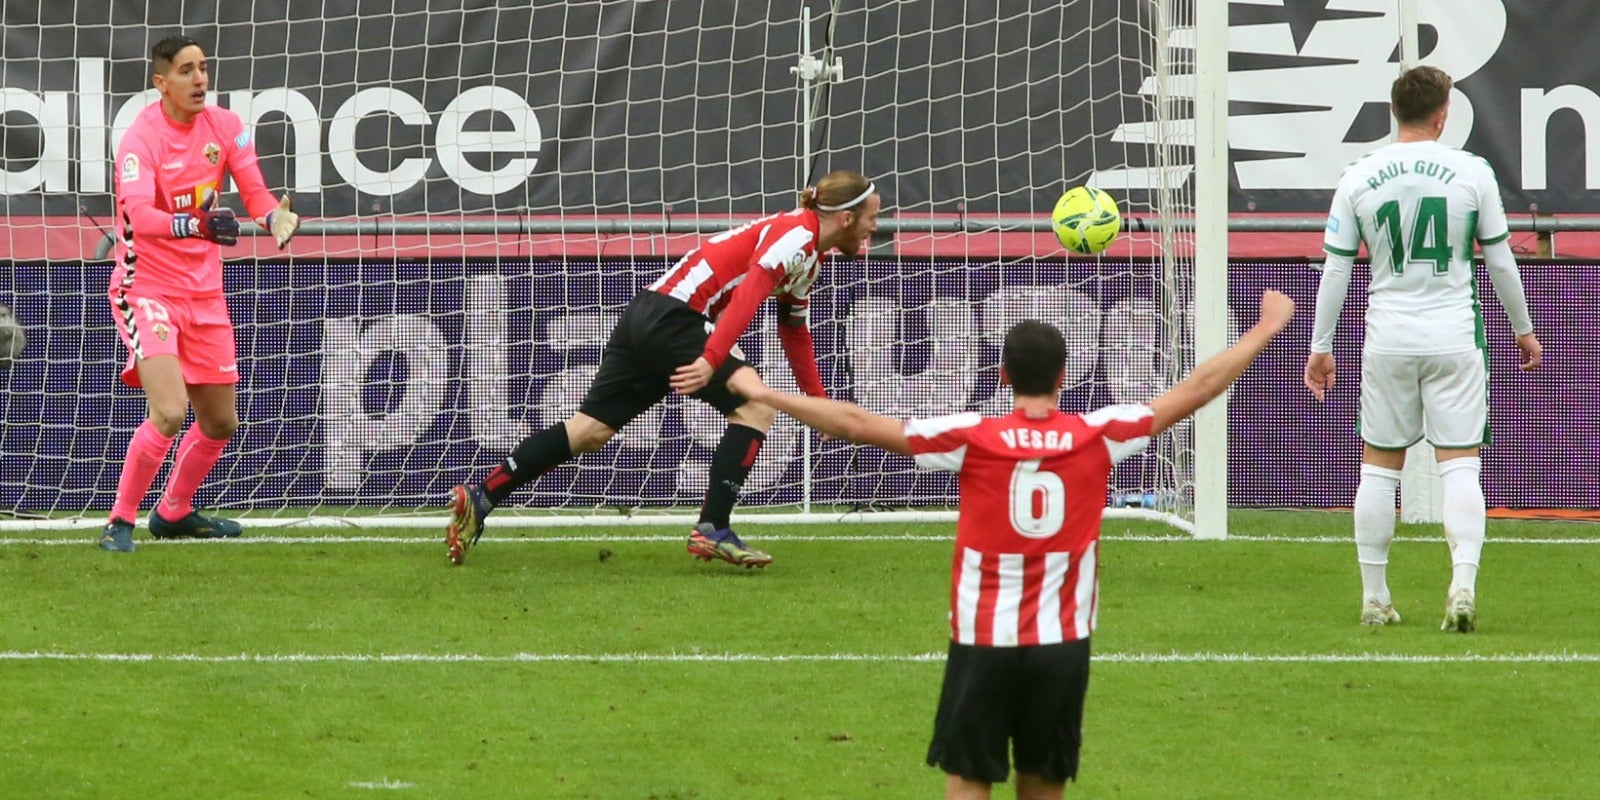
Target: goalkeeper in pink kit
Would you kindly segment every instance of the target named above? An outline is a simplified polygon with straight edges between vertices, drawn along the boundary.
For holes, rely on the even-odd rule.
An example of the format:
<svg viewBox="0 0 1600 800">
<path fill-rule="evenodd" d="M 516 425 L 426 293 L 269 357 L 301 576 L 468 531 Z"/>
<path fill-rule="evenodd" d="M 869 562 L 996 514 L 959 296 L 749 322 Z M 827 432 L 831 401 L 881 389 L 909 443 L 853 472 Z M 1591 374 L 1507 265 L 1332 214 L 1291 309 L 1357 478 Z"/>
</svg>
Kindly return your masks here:
<svg viewBox="0 0 1600 800">
<path fill-rule="evenodd" d="M 193 509 L 192 498 L 239 425 L 235 387 L 238 377 L 233 329 L 223 291 L 220 245 L 235 245 L 241 227 L 233 211 L 217 204 L 225 173 L 232 176 L 251 216 L 285 247 L 300 225 L 287 196 L 279 200 L 266 189 L 248 131 L 233 111 L 205 105 L 209 79 L 207 57 L 197 42 L 181 35 L 163 39 L 152 48 L 153 82 L 162 99 L 143 110 L 121 140 L 116 162 L 116 198 L 120 239 L 108 294 L 118 331 L 130 355 L 121 376 L 129 385 L 145 389 L 149 414 L 130 440 L 109 521 L 99 538 L 100 548 L 124 553 L 135 550 L 132 534 L 140 505 L 192 405 L 197 420 L 180 441 L 165 490 L 148 520 L 155 538 L 211 538 L 239 536 L 239 523 L 207 516 Z"/>
</svg>

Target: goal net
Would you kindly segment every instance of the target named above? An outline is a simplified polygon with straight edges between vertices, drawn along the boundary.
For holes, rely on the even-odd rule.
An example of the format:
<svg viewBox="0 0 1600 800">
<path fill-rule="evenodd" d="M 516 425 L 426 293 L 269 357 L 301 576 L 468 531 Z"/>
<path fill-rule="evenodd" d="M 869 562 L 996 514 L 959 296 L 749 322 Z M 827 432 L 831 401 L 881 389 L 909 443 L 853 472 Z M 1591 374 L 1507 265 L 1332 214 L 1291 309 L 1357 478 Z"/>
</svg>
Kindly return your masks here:
<svg viewBox="0 0 1600 800">
<path fill-rule="evenodd" d="M 795 190 L 832 169 L 856 169 L 874 178 L 886 205 L 879 236 L 864 258 L 827 264 L 810 315 L 823 379 L 831 394 L 886 414 L 1004 413 L 1011 399 L 997 381 L 1001 340 L 1012 323 L 1030 317 L 1057 324 L 1069 341 L 1064 409 L 1149 401 L 1193 364 L 1192 2 L 1030 0 L 1020 3 L 697 3 L 539 2 L 528 8 L 461 8 L 455 3 L 403 0 L 384 12 L 352 2 L 131 9 L 106 0 L 23 8 L 5 5 L 0 100 L 5 120 L 0 196 L 8 218 L 0 296 L 26 329 L 28 344 L 0 373 L 0 512 L 28 524 L 99 524 L 112 500 L 128 438 L 145 415 L 142 395 L 116 380 L 125 355 L 105 299 L 116 146 L 136 113 L 153 100 L 148 51 L 158 38 L 182 31 L 208 50 L 213 103 L 238 113 L 251 131 L 269 188 L 290 193 L 308 224 L 285 255 L 257 236 L 224 251 L 226 285 L 238 340 L 240 429 L 196 503 L 284 524 L 310 517 L 434 525 L 451 485 L 478 478 L 526 435 L 576 410 L 611 326 L 631 296 L 707 233 L 794 205 Z M 610 446 L 542 477 L 497 514 L 496 521 L 649 514 L 698 505 L 723 419 L 705 405 L 672 397 L 624 429 Z M 741 507 L 831 519 L 851 510 L 927 513 L 954 507 L 951 477 L 914 471 L 909 460 L 821 439 L 780 418 L 745 486 Z M 1108 504 L 1183 524 L 1192 518 L 1194 469 L 1190 430 L 1179 426 L 1115 470 Z M 1063 191 L 1088 183 L 1117 197 L 1127 229 L 1105 255 L 1068 258 L 1049 230 L 1049 210 Z M 761 316 L 741 346 L 773 384 L 794 387 L 768 318 Z"/>
</svg>

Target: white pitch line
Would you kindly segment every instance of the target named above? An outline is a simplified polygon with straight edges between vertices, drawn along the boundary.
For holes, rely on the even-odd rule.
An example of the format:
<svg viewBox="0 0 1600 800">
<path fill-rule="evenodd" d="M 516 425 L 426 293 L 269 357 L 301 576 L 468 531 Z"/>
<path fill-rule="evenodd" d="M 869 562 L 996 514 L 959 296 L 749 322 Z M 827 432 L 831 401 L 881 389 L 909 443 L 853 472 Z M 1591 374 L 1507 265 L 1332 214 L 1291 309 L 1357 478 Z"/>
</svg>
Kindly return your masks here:
<svg viewBox="0 0 1600 800">
<path fill-rule="evenodd" d="M 407 663 L 894 663 L 943 662 L 944 652 L 898 654 L 836 653 L 794 654 L 673 652 L 661 653 L 517 653 L 501 655 L 466 653 L 245 653 L 212 655 L 189 653 L 76 653 L 52 651 L 0 651 L 0 662 L 50 661 L 57 662 L 176 663 L 222 664 Z M 1361 663 L 1422 664 L 1502 663 L 1511 664 L 1600 664 L 1600 653 L 1556 652 L 1482 654 L 1320 653 L 1276 654 L 1210 652 L 1131 653 L 1095 653 L 1094 662 L 1125 664 L 1357 664 Z"/>
<path fill-rule="evenodd" d="M 378 781 L 351 781 L 347 785 L 352 788 L 382 790 L 399 790 L 415 788 L 415 784 L 408 782 L 389 779 L 385 778 Z"/>
<path fill-rule="evenodd" d="M 1583 664 L 1600 663 L 1600 653 L 1574 653 L 1436 654 L 1412 655 L 1395 653 L 1263 654 L 1241 653 L 1202 653 L 1111 653 L 1093 655 L 1092 659 L 1099 662 L 1151 664 L 1174 663 L 1277 663 L 1300 664 L 1369 663 L 1426 664 L 1487 663 L 1536 664 Z"/>
<path fill-rule="evenodd" d="M 1327 536 L 1305 537 L 1259 535 L 1231 535 L 1222 541 L 1324 544 L 1350 545 L 1354 541 L 1352 536 Z M 1487 541 L 1492 545 L 1511 544 L 1600 545 L 1600 538 L 1556 537 L 1514 537 L 1496 538 L 1492 537 Z M 1394 542 L 1429 543 L 1442 543 L 1446 540 L 1442 536 L 1396 536 Z M 1173 536 L 1160 539 L 1175 541 L 1201 541 L 1191 536 Z M 1123 541 L 1136 541 L 1152 537 L 1112 537 L 1102 536 L 1101 539 L 1117 539 Z"/>
<path fill-rule="evenodd" d="M 444 537 L 428 538 L 412 536 L 244 536 L 232 539 L 179 539 L 169 540 L 137 539 L 138 546 L 206 545 L 231 546 L 257 544 L 297 545 L 302 544 L 404 544 L 442 546 Z M 681 535 L 633 535 L 597 534 L 517 537 L 482 537 L 480 543 L 507 544 L 668 542 L 682 542 L 686 538 Z M 761 541 L 881 541 L 950 542 L 953 538 L 948 535 L 905 534 L 901 535 L 778 535 L 761 537 Z M 56 538 L 16 538 L 0 537 L 0 545 L 93 545 L 96 539 L 77 536 Z"/>
<path fill-rule="evenodd" d="M 138 546 L 222 546 L 332 544 L 402 544 L 440 546 L 442 538 L 382 536 L 248 536 L 232 539 L 188 539 L 166 540 L 138 539 Z M 1113 542 L 1198 543 L 1203 541 L 1225 544 L 1230 541 L 1299 544 L 1349 544 L 1354 540 L 1343 536 L 1296 537 L 1290 536 L 1248 535 L 1231 536 L 1224 540 L 1200 540 L 1188 535 L 1149 536 L 1112 534 L 1100 536 L 1100 540 Z M 542 536 L 484 537 L 480 542 L 498 544 L 682 542 L 682 535 L 634 535 L 595 534 Z M 754 542 L 952 542 L 951 534 L 888 534 L 834 535 L 777 534 L 752 538 Z M 68 535 L 59 537 L 0 537 L 0 546 L 92 546 L 96 539 L 80 535 Z M 1556 545 L 1600 545 L 1600 538 L 1508 538 L 1490 539 L 1491 546 L 1511 544 Z M 1395 537 L 1401 543 L 1443 543 L 1443 537 Z"/>
<path fill-rule="evenodd" d="M 466 653 L 346 653 L 342 654 L 274 653 L 247 653 L 211 655 L 187 653 L 169 654 L 143 653 L 77 653 L 42 651 L 0 651 L 0 661 L 77 661 L 143 663 L 191 663 L 214 664 L 245 663 L 280 664 L 317 663 L 708 663 L 849 662 L 921 662 L 943 660 L 945 653 L 901 654 L 860 654 L 838 653 L 810 654 L 757 654 L 680 652 L 657 653 L 608 653 L 586 654 L 560 653 L 516 653 L 501 655 Z"/>
</svg>

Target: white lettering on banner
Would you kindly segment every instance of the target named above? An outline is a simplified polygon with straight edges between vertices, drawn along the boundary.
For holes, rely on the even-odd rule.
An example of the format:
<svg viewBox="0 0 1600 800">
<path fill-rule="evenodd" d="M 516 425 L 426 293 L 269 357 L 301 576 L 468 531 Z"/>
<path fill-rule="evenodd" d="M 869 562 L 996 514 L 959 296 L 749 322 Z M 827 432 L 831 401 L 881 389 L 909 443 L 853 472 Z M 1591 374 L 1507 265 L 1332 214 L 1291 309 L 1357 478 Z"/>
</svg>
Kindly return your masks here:
<svg viewBox="0 0 1600 800">
<path fill-rule="evenodd" d="M 1185 352 L 1181 364 L 1164 362 L 1159 358 L 1162 350 L 1157 343 L 1163 339 L 1161 314 L 1156 302 L 1147 299 L 1129 298 L 1114 303 L 1104 312 L 1100 356 L 1105 381 L 1115 403 L 1148 403 L 1195 367 L 1193 352 Z M 1179 330 L 1193 330 L 1193 303 L 1181 310 L 1172 324 Z M 1227 342 L 1231 345 L 1239 339 L 1239 324 L 1230 307 L 1227 318 L 1228 326 Z"/>
<path fill-rule="evenodd" d="M 440 411 L 449 376 L 446 346 L 442 333 L 424 316 L 406 314 L 374 319 L 363 329 L 359 318 L 328 319 L 324 324 L 323 400 L 324 468 L 328 488 L 349 491 L 358 490 L 367 473 L 365 459 L 368 454 L 413 445 L 434 421 Z M 406 360 L 408 378 L 400 388 L 402 398 L 391 413 L 369 414 L 364 407 L 362 393 L 366 374 L 380 356 L 389 352 Z"/>
<path fill-rule="evenodd" d="M 401 88 L 373 86 L 345 100 L 331 118 L 323 120 L 307 94 L 290 86 L 226 92 L 226 103 L 252 131 L 269 115 L 284 114 L 294 132 L 284 154 L 293 165 L 288 180 L 294 192 L 314 194 L 342 179 L 366 193 L 384 197 L 416 185 L 436 158 L 444 175 L 470 193 L 497 194 L 520 188 L 534 172 L 543 143 L 543 127 L 525 98 L 502 86 L 475 86 L 449 101 L 436 123 L 417 98 Z M 1232 116 L 1229 122 L 1230 147 L 1282 155 L 1235 163 L 1242 190 L 1332 190 L 1343 167 L 1379 143 L 1342 141 L 1364 109 L 1387 102 L 1398 13 L 1390 0 L 1349 0 L 1344 10 L 1360 13 L 1319 18 L 1300 36 L 1288 21 L 1236 24 L 1229 29 L 1229 46 L 1237 59 L 1269 55 L 1275 63 L 1230 72 L 1230 99 L 1268 110 Z M 73 91 L 42 91 L 0 86 L 0 107 L 19 138 L 31 138 L 30 126 L 38 128 L 42 145 L 36 158 L 12 154 L 0 175 L 0 194 L 51 193 L 104 193 L 112 190 L 108 166 L 127 127 L 159 94 L 152 88 L 119 100 L 106 90 L 111 61 L 101 57 L 77 58 Z M 1504 0 L 1419 0 L 1418 21 L 1437 35 L 1425 61 L 1450 73 L 1458 83 L 1474 75 L 1506 44 L 1507 14 Z M 1516 153 L 1521 173 L 1536 176 L 1521 187 L 1532 192 L 1546 189 L 1549 150 L 1543 133 L 1556 110 L 1573 109 L 1585 117 L 1586 138 L 1598 137 L 1588 87 L 1521 87 L 1520 139 L 1501 148 Z M 376 114 L 392 115 L 419 129 L 432 157 L 408 158 L 388 171 L 364 168 L 357 157 L 356 122 Z M 1119 167 L 1096 171 L 1087 182 L 1106 188 L 1157 188 L 1156 179 L 1182 181 L 1193 169 L 1180 163 L 1167 170 Z M 1163 124 L 1180 139 L 1193 135 L 1193 120 L 1122 123 L 1111 136 L 1117 142 L 1149 142 Z M 1444 142 L 1462 145 L 1473 128 L 1474 108 L 1470 98 L 1456 90 Z M 1178 93 L 1193 92 L 1193 77 L 1177 71 L 1165 80 Z M 469 120 L 485 112 L 498 115 L 500 126 L 465 130 Z M 1591 162 L 1585 170 L 1585 189 L 1600 189 L 1600 167 Z M 1284 112 L 1283 107 L 1305 106 L 1308 81 L 1319 87 L 1313 109 Z M 1173 47 L 1192 42 L 1192 28 L 1172 29 Z M 1561 142 L 1557 152 L 1587 152 L 1586 142 Z M 485 154 L 507 159 L 497 168 L 471 157 Z M 1150 96 L 1160 81 L 1149 75 L 1139 92 Z M 332 175 L 324 175 L 323 154 L 335 165 Z M 108 132 L 105 118 L 108 104 L 116 109 Z M 146 69 L 130 62 L 117 69 Z M 1513 165 L 1499 164 L 1503 177 Z"/>
<path fill-rule="evenodd" d="M 0 115 L 19 114 L 32 118 L 46 133 L 40 158 L 31 165 L 15 171 L 0 170 L 0 194 L 18 194 L 32 192 L 43 186 L 45 192 L 68 191 L 69 158 L 68 147 L 68 92 L 47 92 L 41 96 L 16 88 L 0 88 Z M 57 131 L 57 135 L 50 135 L 50 131 Z"/>
<path fill-rule="evenodd" d="M 1123 299 L 1100 311 L 1087 294 L 1057 286 L 1003 288 L 975 302 L 939 299 L 924 308 L 932 351 L 927 368 L 914 375 L 903 374 L 897 357 L 906 346 L 898 323 L 905 310 L 890 298 L 866 297 L 845 312 L 847 351 L 840 354 L 856 377 L 855 400 L 871 411 L 900 416 L 930 416 L 975 409 L 990 415 L 1009 411 L 1009 391 L 974 397 L 981 345 L 997 346 L 1016 320 L 1036 317 L 1060 326 L 1068 336 L 1068 387 L 1094 379 L 1097 366 L 1114 403 L 1146 403 L 1167 387 L 1179 366 L 1162 361 L 1157 346 L 1164 336 L 1159 307 L 1150 299 Z M 449 376 L 448 342 L 425 316 L 408 314 L 364 319 L 347 317 L 325 320 L 322 398 L 326 480 L 329 489 L 358 490 L 370 453 L 415 445 L 441 413 Z M 507 297 L 504 277 L 491 275 L 467 278 L 462 339 L 466 406 L 458 412 L 468 414 L 474 441 L 497 454 L 507 452 L 530 431 L 530 422 L 508 416 L 509 353 L 527 345 L 506 333 Z M 595 359 L 617 321 L 615 312 L 555 312 L 540 330 L 529 331 L 538 357 L 555 355 L 560 365 L 536 364 L 532 371 L 548 374 L 536 402 L 541 428 L 563 421 L 576 411 L 598 365 L 573 361 Z M 659 447 L 668 409 L 676 409 L 691 441 L 707 452 L 683 458 L 675 474 L 680 496 L 704 490 L 709 458 L 727 422 L 707 404 L 671 396 L 622 429 L 616 443 L 624 449 L 651 450 Z M 799 455 L 804 430 L 789 417 L 779 415 L 745 484 L 746 492 L 771 487 Z M 406 360 L 406 380 L 394 389 L 401 397 L 392 412 L 371 414 L 362 405 L 368 370 L 386 353 Z M 793 393 L 797 388 L 770 320 L 764 317 L 755 331 L 763 357 L 755 363 L 770 386 Z M 1071 440 L 1020 429 L 1002 434 L 1014 448 L 1071 448 Z M 1237 340 L 1239 326 L 1229 311 L 1229 341 Z M 983 325 L 975 330 L 974 309 L 980 309 Z M 1173 433 L 1182 440 L 1189 434 L 1181 424 Z M 1188 326 L 1183 315 L 1173 324 Z M 1188 357 L 1181 370 L 1193 368 Z"/>
<path fill-rule="evenodd" d="M 1005 336 L 1016 323 L 1030 318 L 1055 326 L 1066 339 L 1065 382 L 1070 386 L 1089 379 L 1099 361 L 1101 311 L 1093 299 L 1083 292 L 1057 286 L 1023 286 L 1000 288 L 980 302 L 983 340 L 996 349 L 1002 348 Z M 1003 388 L 977 404 L 977 412 L 990 416 L 1009 413 L 1012 401 L 1011 389 Z"/>
<path fill-rule="evenodd" d="M 380 114 L 393 116 L 410 126 L 432 130 L 432 148 L 444 174 L 470 193 L 492 195 L 519 189 L 534 172 L 543 143 L 543 128 L 527 100 L 504 86 L 475 86 L 460 93 L 441 111 L 437 124 L 417 98 L 396 87 L 371 87 L 360 90 L 340 104 L 332 117 L 324 121 L 306 94 L 294 88 L 228 91 L 225 105 L 239 115 L 251 136 L 265 116 L 283 114 L 294 134 L 286 143 L 292 173 L 288 178 L 293 191 L 312 195 L 334 181 L 323 174 L 322 156 L 326 152 L 338 178 L 368 195 L 389 196 L 408 190 L 427 175 L 431 158 L 406 158 L 386 171 L 367 167 L 358 159 L 357 126 L 362 119 Z M 83 58 L 76 61 L 76 90 L 38 93 L 15 87 L 0 87 L 0 115 L 12 114 L 8 122 L 27 117 L 43 136 L 38 159 L 11 158 L 12 169 L 0 170 L 0 195 L 32 193 L 104 193 L 112 191 L 108 170 L 123 136 L 139 113 L 160 98 L 153 87 L 115 102 L 105 90 L 109 64 L 106 58 Z M 468 124 L 483 114 L 494 114 L 510 127 L 473 124 L 482 130 L 468 130 Z M 510 156 L 500 167 L 481 169 L 474 164 L 474 155 L 493 165 L 495 156 Z M 108 130 L 105 119 L 108 100 L 116 107 Z M 70 157 L 72 137 L 77 136 L 77 159 Z M 77 187 L 72 184 L 73 163 L 79 164 Z M 207 103 L 218 104 L 219 94 L 208 92 Z M 71 123 L 74 110 L 79 123 Z"/>
<path fill-rule="evenodd" d="M 1236 54 L 1263 54 L 1287 58 L 1280 67 L 1229 72 L 1229 96 L 1232 101 L 1271 104 L 1304 104 L 1308 79 L 1317 85 L 1316 110 L 1231 116 L 1228 126 L 1229 145 L 1235 149 L 1282 153 L 1287 157 L 1237 162 L 1236 167 L 1242 189 L 1330 189 L 1346 166 L 1388 138 L 1386 125 L 1382 139 L 1366 142 L 1342 141 L 1362 110 L 1374 102 L 1386 105 L 1396 66 L 1388 60 L 1396 45 L 1398 14 L 1393 3 L 1364 3 L 1363 16 L 1319 20 L 1298 47 L 1288 24 L 1237 26 L 1230 28 L 1230 49 Z M 1444 70 L 1459 83 L 1480 69 L 1498 51 L 1506 32 L 1506 12 L 1501 0 L 1423 0 L 1417 3 L 1418 22 L 1437 33 L 1437 42 L 1424 61 Z M 1444 142 L 1460 146 L 1472 128 L 1473 104 L 1461 91 L 1453 91 Z M 1296 62 L 1295 58 L 1326 60 L 1321 64 Z"/>
<path fill-rule="evenodd" d="M 425 177 L 429 165 L 426 159 L 406 158 L 387 173 L 367 167 L 361 160 L 356 139 L 357 126 L 363 117 L 380 113 L 392 114 L 408 125 L 420 127 L 428 125 L 431 119 L 419 100 L 394 88 L 369 88 L 358 91 L 342 104 L 333 116 L 329 129 L 329 157 L 339 175 L 352 186 L 362 192 L 379 196 L 391 196 L 408 190 Z"/>
<path fill-rule="evenodd" d="M 542 131 L 537 117 L 520 96 L 508 89 L 496 86 L 480 86 L 469 89 L 458 96 L 446 107 L 440 117 L 435 142 L 438 160 L 445 173 L 467 191 L 483 195 L 493 195 L 519 188 L 536 169 L 538 158 L 513 157 L 498 169 L 480 170 L 467 159 L 467 155 L 490 155 L 508 153 L 522 156 L 539 150 L 542 139 Z M 510 131 L 492 130 L 468 131 L 464 127 L 470 118 L 481 113 L 499 112 L 510 121 Z"/>
<path fill-rule="evenodd" d="M 1114 403 L 1146 403 L 1164 391 L 1169 381 L 1163 378 L 1158 360 L 1157 344 L 1160 340 L 1161 316 L 1154 302 L 1141 299 L 1126 299 L 1113 304 L 1104 314 L 1100 358 L 1104 371 L 1104 380 Z"/>
<path fill-rule="evenodd" d="M 505 297 L 504 278 L 500 275 L 479 275 L 467 278 L 464 299 L 465 315 L 463 336 L 466 351 L 465 370 L 467 376 L 483 376 L 479 379 L 467 381 L 468 411 L 474 438 L 485 447 L 497 451 L 509 451 L 531 432 L 523 421 L 507 417 L 508 402 L 507 383 L 509 375 L 505 331 Z"/>
<path fill-rule="evenodd" d="M 1575 111 L 1582 120 L 1585 140 L 1576 151 L 1589 154 L 1585 159 L 1584 188 L 1600 189 L 1600 159 L 1594 156 L 1588 141 L 1600 136 L 1600 96 L 1585 86 L 1561 85 L 1546 92 L 1540 89 L 1522 89 L 1521 97 L 1522 186 L 1529 191 L 1547 189 L 1548 160 L 1547 155 L 1548 128 L 1551 117 L 1561 110 Z"/>
<path fill-rule="evenodd" d="M 1396 65 L 1389 59 L 1396 46 L 1399 13 L 1393 0 L 1347 0 L 1338 12 L 1305 20 L 1316 11 L 1293 11 L 1287 2 L 1233 2 L 1233 8 L 1269 6 L 1267 19 L 1236 13 L 1227 37 L 1235 67 L 1228 75 L 1229 100 L 1262 108 L 1262 112 L 1233 114 L 1228 121 L 1229 147 L 1274 155 L 1234 163 L 1241 190 L 1332 190 L 1344 167 L 1387 139 L 1387 125 L 1375 141 L 1343 141 L 1362 113 L 1374 105 L 1385 108 Z M 1504 0 L 1417 0 L 1418 24 L 1436 33 L 1436 41 L 1423 60 L 1448 72 L 1459 85 L 1497 55 L 1505 39 L 1508 19 Z M 1114 167 L 1093 172 L 1086 182 L 1104 189 L 1158 189 L 1186 181 L 1194 169 L 1191 164 L 1175 164 L 1163 169 Z M 1111 136 L 1117 142 L 1153 142 L 1163 131 L 1191 142 L 1196 129 L 1192 118 L 1157 122 L 1136 121 L 1120 124 Z M 1474 110 L 1471 100 L 1460 91 L 1452 91 L 1450 115 L 1442 139 L 1447 144 L 1462 146 L 1473 128 Z M 1176 59 L 1164 82 L 1178 96 L 1193 97 L 1195 83 L 1190 64 Z M 1173 27 L 1168 46 L 1193 48 L 1193 27 Z M 1523 139 L 1524 157 L 1544 161 L 1544 141 Z M 1161 81 L 1151 74 L 1138 91 L 1152 100 Z M 1313 23 L 1303 29 L 1289 21 L 1292 16 Z M 1316 85 L 1315 99 L 1308 99 L 1305 86 Z"/>
<path fill-rule="evenodd" d="M 107 124 L 106 115 L 105 72 L 104 59 L 84 59 L 78 71 L 79 119 L 78 126 L 79 145 L 78 150 L 80 185 L 85 186 L 107 186 L 107 162 L 115 155 L 106 151 Z"/>
<path fill-rule="evenodd" d="M 847 347 L 854 374 L 857 378 L 856 398 L 864 406 L 892 416 L 932 416 L 964 409 L 976 383 L 977 353 L 972 343 L 973 317 L 967 303 L 953 299 L 935 299 L 922 311 L 928 335 L 914 343 L 931 351 L 925 369 L 913 375 L 903 374 L 898 363 L 898 355 L 910 339 L 902 333 L 913 311 L 904 309 L 897 300 L 871 296 L 852 306 L 847 324 Z"/>
<path fill-rule="evenodd" d="M 233 91 L 228 94 L 229 108 L 239 115 L 248 133 L 254 131 L 263 118 L 271 114 L 282 114 L 292 130 L 294 149 L 290 174 L 285 177 L 295 193 L 314 194 L 321 191 L 322 156 L 320 146 L 309 146 L 320 141 L 321 123 L 316 107 L 302 92 L 286 89 L 268 89 L 257 93 L 246 91 Z"/>
<path fill-rule="evenodd" d="M 930 336 L 938 339 L 927 369 L 915 376 L 902 375 L 896 359 L 906 346 L 901 319 L 906 313 L 894 299 L 866 297 L 850 309 L 847 324 L 848 360 L 856 380 L 855 397 L 865 408 L 891 416 L 932 416 L 972 410 L 991 416 L 1010 412 L 1012 393 L 1003 386 L 987 397 L 974 397 L 979 340 L 998 348 L 1012 326 L 1023 319 L 1038 319 L 1058 327 L 1067 339 L 1066 385 L 1070 388 L 1093 378 L 1096 365 L 1102 368 L 1106 387 L 1115 403 L 1146 403 L 1170 386 L 1179 366 L 1184 374 L 1194 366 L 1190 357 L 1180 366 L 1163 363 L 1158 346 L 1163 337 L 1160 309 L 1154 301 L 1135 298 L 1123 299 L 1101 312 L 1087 294 L 1062 287 L 1005 287 L 973 304 L 937 301 L 928 306 Z M 969 307 L 981 308 L 983 325 L 978 336 L 972 335 Z M 1238 323 L 1229 310 L 1229 342 L 1238 340 Z M 1192 306 L 1174 324 L 1189 329 Z"/>
</svg>

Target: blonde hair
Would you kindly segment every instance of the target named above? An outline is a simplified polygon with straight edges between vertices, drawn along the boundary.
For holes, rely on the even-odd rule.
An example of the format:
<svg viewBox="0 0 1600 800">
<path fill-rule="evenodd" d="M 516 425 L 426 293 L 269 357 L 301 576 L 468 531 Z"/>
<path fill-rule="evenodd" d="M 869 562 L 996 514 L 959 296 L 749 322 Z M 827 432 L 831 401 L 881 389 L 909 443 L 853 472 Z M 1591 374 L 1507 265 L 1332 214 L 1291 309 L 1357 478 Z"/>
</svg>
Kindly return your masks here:
<svg viewBox="0 0 1600 800">
<path fill-rule="evenodd" d="M 871 184 L 865 176 L 858 172 L 847 170 L 837 170 L 827 174 L 813 186 L 808 186 L 799 193 L 798 206 L 820 211 L 819 206 L 838 206 L 848 203 L 863 195 Z"/>
</svg>

